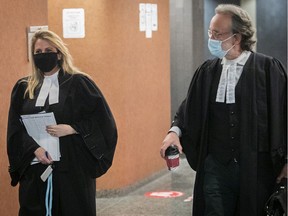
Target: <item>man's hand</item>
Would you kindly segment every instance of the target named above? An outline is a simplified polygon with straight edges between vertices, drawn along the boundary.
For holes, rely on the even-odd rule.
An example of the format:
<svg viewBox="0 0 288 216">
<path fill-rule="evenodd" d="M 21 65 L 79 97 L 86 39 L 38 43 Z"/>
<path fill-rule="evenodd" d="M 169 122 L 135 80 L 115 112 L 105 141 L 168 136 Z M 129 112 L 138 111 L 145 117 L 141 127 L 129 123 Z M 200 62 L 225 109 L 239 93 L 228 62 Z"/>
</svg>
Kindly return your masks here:
<svg viewBox="0 0 288 216">
<path fill-rule="evenodd" d="M 170 134 L 169 132 L 163 141 L 162 146 L 160 150 L 160 154 L 162 158 L 165 158 L 165 152 L 168 147 L 172 145 L 176 146 L 178 149 L 181 155 L 182 153 L 182 147 L 180 143 L 180 141 L 178 135 L 174 132 L 170 132 Z"/>
</svg>

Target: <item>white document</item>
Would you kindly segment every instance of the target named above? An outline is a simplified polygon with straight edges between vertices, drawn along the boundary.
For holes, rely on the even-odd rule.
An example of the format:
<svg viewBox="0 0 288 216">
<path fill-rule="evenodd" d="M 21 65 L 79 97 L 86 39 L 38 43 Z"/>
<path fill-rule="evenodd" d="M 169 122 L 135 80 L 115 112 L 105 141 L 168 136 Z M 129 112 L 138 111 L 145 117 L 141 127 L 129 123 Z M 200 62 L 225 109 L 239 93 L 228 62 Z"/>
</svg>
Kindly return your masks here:
<svg viewBox="0 0 288 216">
<path fill-rule="evenodd" d="M 146 8 L 146 4 L 144 3 L 140 3 L 139 6 L 139 10 L 140 12 L 144 12 L 145 14 Z"/>
<path fill-rule="evenodd" d="M 158 15 L 157 8 L 157 4 L 153 4 L 151 5 L 152 15 L 152 31 L 157 31 L 158 29 Z"/>
<path fill-rule="evenodd" d="M 157 4 L 145 3 L 140 3 L 139 6 L 139 28 L 140 32 L 145 32 L 146 39 L 147 38 L 152 38 L 152 31 L 158 31 L 158 9 Z"/>
<path fill-rule="evenodd" d="M 152 4 L 148 3 L 146 3 L 146 11 L 147 13 L 151 13 L 152 11 Z"/>
<path fill-rule="evenodd" d="M 152 13 L 150 12 L 148 13 L 146 13 L 146 35 L 145 33 L 146 37 L 147 38 L 152 38 Z"/>
<path fill-rule="evenodd" d="M 144 12 L 140 12 L 139 15 L 139 27 L 141 32 L 147 31 L 146 30 L 146 15 L 145 10 Z"/>
<path fill-rule="evenodd" d="M 63 37 L 66 38 L 84 38 L 85 36 L 85 13 L 83 8 L 71 8 L 67 9 L 63 9 L 62 15 L 63 27 Z"/>
<path fill-rule="evenodd" d="M 54 114 L 55 113 L 51 112 L 49 113 L 43 113 L 27 115 L 21 115 L 22 121 L 29 135 L 42 147 L 48 152 L 53 160 L 54 161 L 60 161 L 61 154 L 60 153 L 59 139 L 58 137 L 54 137 L 47 133 L 46 128 L 49 125 L 57 125 Z M 35 162 L 39 162 L 36 158 L 32 161 Z"/>
</svg>

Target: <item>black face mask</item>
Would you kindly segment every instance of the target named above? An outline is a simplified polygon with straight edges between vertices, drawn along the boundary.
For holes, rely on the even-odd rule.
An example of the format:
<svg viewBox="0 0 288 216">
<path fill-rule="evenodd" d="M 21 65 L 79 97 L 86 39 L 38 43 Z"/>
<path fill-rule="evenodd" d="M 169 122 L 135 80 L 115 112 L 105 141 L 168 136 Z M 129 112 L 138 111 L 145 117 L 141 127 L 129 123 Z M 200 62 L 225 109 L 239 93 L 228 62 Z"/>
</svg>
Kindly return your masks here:
<svg viewBox="0 0 288 216">
<path fill-rule="evenodd" d="M 35 66 L 41 70 L 41 71 L 45 73 L 46 72 L 50 72 L 58 63 L 58 57 L 56 52 L 49 52 L 51 53 L 46 53 L 34 54 L 33 56 L 35 64 Z"/>
</svg>

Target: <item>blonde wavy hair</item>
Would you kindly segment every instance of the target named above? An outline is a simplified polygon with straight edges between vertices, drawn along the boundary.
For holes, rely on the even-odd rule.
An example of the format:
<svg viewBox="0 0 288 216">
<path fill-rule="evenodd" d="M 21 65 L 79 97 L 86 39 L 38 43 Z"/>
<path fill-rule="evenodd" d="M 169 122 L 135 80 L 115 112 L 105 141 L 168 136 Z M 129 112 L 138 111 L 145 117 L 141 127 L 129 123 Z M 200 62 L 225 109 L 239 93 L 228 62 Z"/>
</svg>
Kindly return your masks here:
<svg viewBox="0 0 288 216">
<path fill-rule="evenodd" d="M 75 74 L 80 73 L 88 76 L 88 75 L 82 72 L 76 67 L 73 64 L 73 59 L 66 45 L 59 36 L 55 33 L 51 31 L 47 30 L 39 30 L 33 35 L 31 43 L 31 56 L 33 56 L 35 47 L 35 44 L 38 39 L 46 40 L 47 41 L 53 46 L 56 48 L 61 57 L 61 58 L 58 62 L 59 67 L 62 68 L 64 73 L 73 74 Z M 24 98 L 28 93 L 29 98 L 32 99 L 34 98 L 34 93 L 36 88 L 37 88 L 44 78 L 44 74 L 35 66 L 35 63 L 33 58 L 31 58 L 32 67 L 32 71 L 27 81 L 27 88 L 24 94 Z"/>
</svg>

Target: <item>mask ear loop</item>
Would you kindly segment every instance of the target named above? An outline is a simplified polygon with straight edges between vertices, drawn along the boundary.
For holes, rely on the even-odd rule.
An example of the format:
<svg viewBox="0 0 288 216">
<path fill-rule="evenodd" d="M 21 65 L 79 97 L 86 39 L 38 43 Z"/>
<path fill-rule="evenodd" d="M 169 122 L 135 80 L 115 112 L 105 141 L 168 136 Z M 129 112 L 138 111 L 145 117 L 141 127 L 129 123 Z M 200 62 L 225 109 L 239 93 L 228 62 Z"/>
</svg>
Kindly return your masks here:
<svg viewBox="0 0 288 216">
<path fill-rule="evenodd" d="M 232 49 L 236 46 L 234 45 L 236 44 L 232 45 L 232 48 L 231 46 L 228 50 L 224 51 L 226 52 L 226 54 Z"/>
<path fill-rule="evenodd" d="M 236 36 L 236 33 L 234 33 L 234 34 L 222 41 L 221 40 L 222 43 L 226 41 L 235 36 Z"/>
<path fill-rule="evenodd" d="M 226 39 L 222 41 L 221 40 L 221 44 L 226 41 L 235 36 L 236 36 L 235 32 L 233 35 Z M 225 50 L 226 54 L 232 49 L 236 46 L 234 45 L 236 44 L 232 45 L 232 47 L 231 47 L 227 50 Z"/>
</svg>

